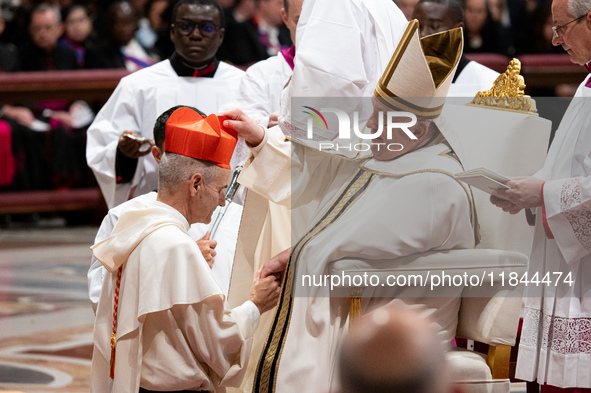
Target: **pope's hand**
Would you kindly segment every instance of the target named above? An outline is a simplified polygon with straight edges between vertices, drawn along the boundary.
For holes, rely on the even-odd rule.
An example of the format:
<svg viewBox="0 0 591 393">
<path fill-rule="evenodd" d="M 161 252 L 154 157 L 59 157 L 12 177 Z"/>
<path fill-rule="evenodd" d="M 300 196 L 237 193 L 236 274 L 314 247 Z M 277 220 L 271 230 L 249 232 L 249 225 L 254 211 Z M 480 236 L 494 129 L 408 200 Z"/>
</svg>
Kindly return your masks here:
<svg viewBox="0 0 591 393">
<path fill-rule="evenodd" d="M 144 148 L 151 142 L 143 138 L 138 138 L 137 134 L 136 134 L 131 131 L 124 131 L 120 136 L 118 142 L 118 148 L 122 154 L 130 158 L 135 159 L 150 153 L 152 151 L 149 149 Z"/>
<path fill-rule="evenodd" d="M 265 278 L 261 278 L 261 268 L 255 274 L 255 278 L 252 283 L 249 300 L 255 304 L 261 314 L 272 309 L 277 303 L 280 293 L 280 283 L 273 275 Z"/>
<path fill-rule="evenodd" d="M 215 249 L 217 245 L 217 241 L 213 240 L 210 240 L 210 233 L 208 230 L 204 237 L 200 239 L 196 242 L 202 254 L 211 269 L 214 262 L 214 258 L 217 253 Z"/>
<path fill-rule="evenodd" d="M 239 136 L 243 138 L 248 143 L 253 147 L 258 146 L 263 140 L 265 133 L 264 127 L 260 126 L 246 115 L 243 111 L 238 108 L 234 108 L 223 113 L 222 116 L 227 116 L 229 119 L 224 121 L 223 126 L 232 129 L 237 132 Z"/>
<path fill-rule="evenodd" d="M 522 209 L 511 202 L 507 200 L 496 197 L 491 195 L 490 199 L 491 203 L 498 207 L 500 207 L 502 210 L 511 214 L 516 214 L 520 211 L 522 210 Z"/>
<path fill-rule="evenodd" d="M 511 188 L 507 190 L 506 189 L 504 194 L 508 200 L 521 209 L 526 208 L 534 208 L 542 205 L 541 192 L 544 181 L 540 179 L 532 177 L 515 177 L 505 184 Z"/>
</svg>

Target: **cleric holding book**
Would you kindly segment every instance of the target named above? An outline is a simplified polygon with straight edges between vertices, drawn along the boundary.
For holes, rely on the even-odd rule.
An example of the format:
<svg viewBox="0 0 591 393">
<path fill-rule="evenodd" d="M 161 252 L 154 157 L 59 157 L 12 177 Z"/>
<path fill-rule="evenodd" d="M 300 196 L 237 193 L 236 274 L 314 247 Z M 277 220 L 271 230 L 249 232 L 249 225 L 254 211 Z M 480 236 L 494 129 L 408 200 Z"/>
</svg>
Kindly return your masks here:
<svg viewBox="0 0 591 393">
<path fill-rule="evenodd" d="M 224 392 L 224 386 L 239 386 L 247 365 L 253 333 L 258 326 L 260 315 L 275 305 L 279 292 L 279 284 L 273 276 L 263 279 L 257 274 L 252 284 L 249 299 L 240 306 L 230 309 L 221 290 L 214 281 L 211 271 L 194 240 L 187 234 L 190 224 L 198 222 L 209 223 L 214 209 L 225 204 L 224 193 L 230 173 L 230 160 L 237 141 L 235 133 L 224 130 L 215 114 L 206 118 L 188 107 L 174 111 L 166 123 L 165 151 L 160 162 L 158 195 L 156 201 L 135 200 L 126 205 L 110 237 L 94 245 L 93 252 L 108 271 L 103 284 L 94 330 L 94 348 L 91 372 L 91 392 L 159 392 L 188 390 Z"/>
<path fill-rule="evenodd" d="M 525 208 L 530 222 L 535 218 L 535 232 L 528 273 L 528 280 L 539 280 L 539 284 L 530 284 L 526 287 L 524 321 L 517 362 L 516 377 L 528 381 L 537 381 L 542 387 L 542 392 L 581 391 L 589 392 L 591 388 L 591 180 L 591 94 L 591 78 L 589 75 L 580 85 L 560 124 L 550 148 L 543 168 L 533 177 L 515 178 L 506 184 L 512 189 L 505 191 L 505 200 L 491 196 L 491 202 L 514 215 Z M 554 45 L 561 45 L 568 53 L 572 62 L 589 68 L 591 57 L 591 2 L 587 0 L 553 0 L 552 7 Z"/>
</svg>

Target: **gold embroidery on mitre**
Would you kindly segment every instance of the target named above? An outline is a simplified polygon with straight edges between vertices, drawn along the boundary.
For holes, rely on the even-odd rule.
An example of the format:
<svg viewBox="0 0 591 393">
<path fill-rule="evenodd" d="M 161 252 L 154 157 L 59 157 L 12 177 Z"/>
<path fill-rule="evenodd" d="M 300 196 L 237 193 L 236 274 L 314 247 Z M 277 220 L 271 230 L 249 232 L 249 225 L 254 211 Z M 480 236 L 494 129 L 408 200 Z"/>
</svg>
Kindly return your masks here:
<svg viewBox="0 0 591 393">
<path fill-rule="evenodd" d="M 538 115 L 535 102 L 531 97 L 524 94 L 525 86 L 524 77 L 520 75 L 521 68 L 521 64 L 519 60 L 514 58 L 510 63 L 505 72 L 497 77 L 491 89 L 479 92 L 472 101 L 472 102 L 466 105 L 491 108 Z"/>
</svg>

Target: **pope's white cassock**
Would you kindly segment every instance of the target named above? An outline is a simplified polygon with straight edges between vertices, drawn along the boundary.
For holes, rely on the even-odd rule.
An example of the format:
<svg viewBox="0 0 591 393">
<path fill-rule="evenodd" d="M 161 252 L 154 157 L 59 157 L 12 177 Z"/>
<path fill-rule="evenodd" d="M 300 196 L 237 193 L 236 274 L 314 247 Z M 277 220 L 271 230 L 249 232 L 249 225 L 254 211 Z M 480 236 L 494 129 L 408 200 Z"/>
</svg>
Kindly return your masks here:
<svg viewBox="0 0 591 393">
<path fill-rule="evenodd" d="M 224 392 L 223 386 L 238 386 L 243 377 L 250 350 L 253 334 L 259 322 L 259 310 L 250 300 L 237 307 L 230 309 L 221 290 L 215 283 L 210 269 L 194 241 L 187 233 L 190 226 L 185 217 L 169 205 L 156 201 L 148 201 L 136 198 L 128 203 L 123 210 L 111 237 L 93 246 L 93 252 L 109 271 L 104 281 L 94 329 L 94 348 L 91 372 L 91 393 L 120 392 L 137 392 L 140 386 L 146 389 L 159 391 L 182 390 L 204 390 Z M 117 272 L 120 266 L 125 266 L 122 272 L 117 315 L 117 340 L 114 379 L 110 379 L 111 340 Z"/>
<path fill-rule="evenodd" d="M 524 317 L 516 374 L 517 378 L 560 387 L 591 388 L 591 171 L 591 91 L 590 76 L 579 87 L 556 133 L 543 168 L 536 176 L 546 181 L 543 187 L 543 206 L 536 209 L 535 236 L 530 258 L 529 279 L 548 280 L 551 284 L 528 285 L 526 289 Z"/>
<path fill-rule="evenodd" d="M 244 72 L 221 61 L 212 77 L 203 76 L 199 77 L 187 76 L 182 64 L 174 56 L 123 78 L 107 102 L 100 111 L 87 131 L 88 136 L 86 153 L 88 165 L 93 170 L 109 209 L 131 198 L 154 190 L 157 186 L 157 164 L 151 154 L 139 158 L 132 182 L 117 183 L 116 158 L 118 139 L 123 131 L 133 131 L 145 138 L 152 139 L 154 124 L 158 116 L 171 107 L 178 105 L 186 105 L 195 107 L 206 114 L 217 114 L 221 104 L 234 99 Z M 237 156 L 232 163 L 233 167 L 242 161 Z"/>
<path fill-rule="evenodd" d="M 285 134 L 291 134 L 291 97 L 322 97 L 329 96 L 352 97 L 371 97 L 376 84 L 398 43 L 407 22 L 401 11 L 389 0 L 348 0 L 339 2 L 339 7 L 334 7 L 334 2 L 329 0 L 306 0 L 303 4 L 296 34 L 296 54 L 291 82 L 282 92 L 279 121 Z M 245 204 L 245 209 L 237 246 L 229 297 L 230 305 L 240 304 L 248 291 L 244 277 L 250 278 L 262 264 L 291 245 L 289 208 L 269 202 L 265 197 L 254 192 L 248 192 Z M 244 391 L 251 391 L 257 361 L 272 321 L 271 314 L 262 317 L 260 332 L 255 338 L 250 366 L 243 387 Z M 299 381 L 294 384 L 294 392 L 297 386 L 305 381 Z M 290 181 L 288 172 L 287 185 Z"/>
<path fill-rule="evenodd" d="M 303 275 L 321 277 L 327 274 L 329 264 L 344 257 L 389 260 L 423 251 L 474 247 L 477 239 L 470 190 L 452 177 L 463 168 L 443 137 L 436 132 L 416 150 L 390 161 L 378 161 L 372 158 L 352 159 L 333 151 L 319 151 L 317 143 L 284 136 L 286 122 L 292 135 L 302 129 L 301 123 L 294 122 L 294 117 L 285 116 L 278 127 L 267 130 L 261 144 L 253 149 L 239 180 L 253 194 L 290 207 L 292 250 L 281 297 L 255 372 L 252 390 L 256 392 L 330 392 L 338 388 L 334 372 L 338 344 L 346 328 L 346 313 L 341 302 L 329 299 L 327 286 L 306 286 Z M 441 110 L 442 99 L 432 99 L 436 95 L 444 98 L 461 54 L 461 31 L 457 29 L 440 41 L 454 54 L 441 63 L 436 85 L 418 37 L 418 23 L 410 23 L 399 47 L 395 50 L 386 72 L 388 82 L 386 91 L 401 80 L 394 76 L 398 64 L 408 78 L 409 69 L 415 76 L 414 82 L 395 85 L 395 89 L 421 87 L 431 98 L 422 102 L 430 106 L 419 111 L 434 116 Z M 446 340 L 451 340 L 455 333 L 459 299 L 431 297 L 413 301 L 425 308 L 439 324 Z M 340 84 L 341 74 L 330 76 L 319 70 L 328 83 Z M 303 53 L 298 50 L 292 83 L 297 83 L 298 58 Z M 411 55 L 405 57 L 408 43 L 413 43 Z M 348 90 L 364 91 L 360 87 L 347 85 Z M 373 93 L 373 89 L 364 86 L 366 93 Z M 297 84 L 300 93 L 307 87 Z"/>
<path fill-rule="evenodd" d="M 243 207 L 235 203 L 230 203 L 217 231 L 215 236 L 209 239 L 219 241 L 215 249 L 216 253 L 211 271 L 213 278 L 226 297 L 229 287 L 233 261 L 239 229 L 237 225 L 240 221 Z M 91 259 L 91 265 L 87 274 L 88 281 L 89 297 L 95 311 L 99 300 L 103 281 L 106 271 L 99 260 L 93 255 Z M 102 222 L 95 238 L 95 243 L 99 243 L 110 236 L 119 218 L 120 214 L 133 200 L 123 203 L 109 210 Z M 211 224 L 194 223 L 188 231 L 190 237 L 195 241 L 204 237 L 207 231 L 211 229 Z M 146 203 L 156 201 L 157 192 L 150 192 L 135 198 Z M 222 208 L 218 207 L 214 212 L 212 222 L 220 212 Z"/>
<path fill-rule="evenodd" d="M 308 287 L 301 281 L 303 275 L 323 277 L 329 264 L 342 258 L 391 259 L 429 250 L 446 250 L 456 248 L 473 248 L 476 244 L 469 190 L 453 178 L 452 174 L 462 171 L 462 167 L 446 144 L 439 141 L 391 161 L 370 160 L 360 166 L 359 161 L 325 153 L 290 143 L 276 126 L 268 130 L 262 144 L 253 150 L 254 158 L 245 169 L 240 180 L 249 190 L 265 196 L 275 202 L 291 204 L 292 220 L 292 238 L 299 239 L 292 251 L 291 267 L 285 280 L 284 295 L 281 300 L 257 370 L 254 392 L 326 392 L 335 390 L 336 351 L 345 327 L 346 314 L 328 298 L 328 286 Z M 455 335 L 459 300 L 433 297 L 413 301 L 426 305 L 449 342 Z M 291 182 L 286 174 L 291 169 Z M 288 294 L 293 289 L 296 294 L 292 297 Z"/>
</svg>

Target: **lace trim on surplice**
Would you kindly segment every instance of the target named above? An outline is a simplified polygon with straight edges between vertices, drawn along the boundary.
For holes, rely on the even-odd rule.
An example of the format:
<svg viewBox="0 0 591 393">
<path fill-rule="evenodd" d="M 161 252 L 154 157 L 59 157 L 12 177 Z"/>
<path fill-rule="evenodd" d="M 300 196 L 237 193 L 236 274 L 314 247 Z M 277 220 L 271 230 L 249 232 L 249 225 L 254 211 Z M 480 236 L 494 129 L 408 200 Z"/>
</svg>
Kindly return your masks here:
<svg viewBox="0 0 591 393">
<path fill-rule="evenodd" d="M 560 211 L 570 224 L 577 239 L 586 251 L 591 251 L 591 211 L 582 205 L 581 194 L 581 187 L 579 179 L 575 178 L 564 181 L 560 194 Z"/>
<path fill-rule="evenodd" d="M 563 354 L 591 354 L 591 318 L 582 317 L 574 318 L 569 318 L 544 315 L 540 310 L 525 308 L 524 323 L 520 341 L 520 345 L 528 347 L 541 349 Z M 542 331 L 540 335 L 540 319 L 542 319 L 541 327 Z"/>
</svg>

